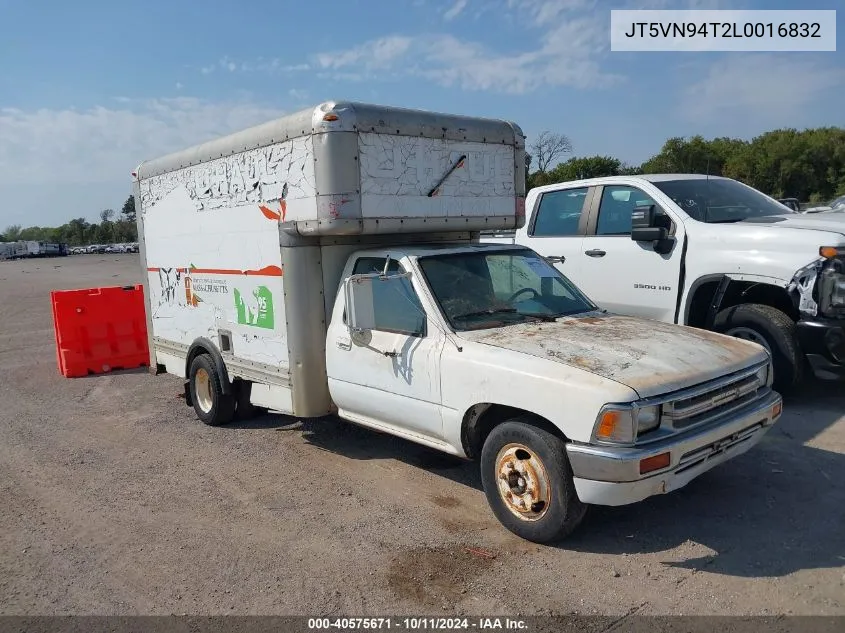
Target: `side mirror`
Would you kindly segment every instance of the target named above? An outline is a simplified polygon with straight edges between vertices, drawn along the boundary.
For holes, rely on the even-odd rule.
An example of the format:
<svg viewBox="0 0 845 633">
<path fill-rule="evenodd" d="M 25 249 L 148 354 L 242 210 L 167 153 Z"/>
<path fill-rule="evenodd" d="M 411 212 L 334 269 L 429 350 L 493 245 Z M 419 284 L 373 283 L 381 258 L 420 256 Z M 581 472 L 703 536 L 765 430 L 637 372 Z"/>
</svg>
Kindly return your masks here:
<svg viewBox="0 0 845 633">
<path fill-rule="evenodd" d="M 631 234 L 631 239 L 640 242 L 655 242 L 665 240 L 668 236 L 668 230 L 664 227 L 646 227 L 642 228 L 633 228 Z"/>
<path fill-rule="evenodd" d="M 637 207 L 631 213 L 632 222 L 631 239 L 638 242 L 653 242 L 655 251 L 660 254 L 666 254 L 672 251 L 673 241 L 669 236 L 669 230 L 666 225 L 669 218 L 659 215 L 654 204 L 642 207 Z"/>
<path fill-rule="evenodd" d="M 384 316 L 392 319 L 396 317 L 395 311 L 390 309 L 399 305 L 401 315 L 403 310 L 408 308 L 403 299 L 407 294 L 405 279 L 409 278 L 411 273 L 397 273 L 392 274 L 376 273 L 353 275 L 344 281 L 344 296 L 347 325 L 351 331 L 364 331 L 377 329 L 376 300 L 376 285 L 378 285 L 378 291 L 394 299 L 387 307 L 387 312 Z M 381 309 L 385 309 L 383 300 Z M 420 315 L 414 315 L 416 320 Z"/>
<path fill-rule="evenodd" d="M 346 280 L 344 286 L 345 309 L 348 329 L 361 331 L 374 329 L 376 324 L 375 315 L 375 308 L 373 288 L 373 275 L 353 275 Z"/>
</svg>

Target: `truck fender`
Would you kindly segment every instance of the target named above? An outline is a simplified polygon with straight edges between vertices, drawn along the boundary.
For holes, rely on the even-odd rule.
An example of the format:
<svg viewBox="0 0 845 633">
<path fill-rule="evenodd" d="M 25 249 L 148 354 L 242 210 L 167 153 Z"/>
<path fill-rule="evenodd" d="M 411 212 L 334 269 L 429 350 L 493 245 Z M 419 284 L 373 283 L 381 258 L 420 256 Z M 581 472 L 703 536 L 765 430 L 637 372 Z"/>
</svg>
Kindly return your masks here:
<svg viewBox="0 0 845 633">
<path fill-rule="evenodd" d="M 227 395 L 232 393 L 232 387 L 225 363 L 219 350 L 215 344 L 205 337 L 199 337 L 191 345 L 187 354 L 185 376 L 189 377 L 190 367 L 195 357 L 201 354 L 206 353 L 211 356 L 221 381 L 222 392 Z"/>
</svg>

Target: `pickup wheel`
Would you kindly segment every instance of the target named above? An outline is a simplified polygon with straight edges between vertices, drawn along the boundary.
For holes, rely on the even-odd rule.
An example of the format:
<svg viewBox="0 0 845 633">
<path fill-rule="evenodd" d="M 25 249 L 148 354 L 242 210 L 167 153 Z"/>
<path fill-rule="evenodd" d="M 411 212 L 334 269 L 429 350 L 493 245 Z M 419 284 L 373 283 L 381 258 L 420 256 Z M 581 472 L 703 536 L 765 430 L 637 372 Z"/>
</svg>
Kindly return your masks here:
<svg viewBox="0 0 845 633">
<path fill-rule="evenodd" d="M 795 324 L 791 318 L 783 312 L 770 306 L 761 304 L 743 304 L 720 311 L 717 315 L 714 324 L 714 330 L 725 334 L 757 343 L 766 348 L 772 358 L 774 375 L 773 386 L 778 392 L 787 393 L 799 385 L 803 378 L 803 359 L 797 338 Z"/>
<path fill-rule="evenodd" d="M 496 517 L 508 530 L 529 541 L 540 543 L 557 541 L 569 535 L 583 520 L 587 507 L 577 497 L 564 441 L 551 433 L 531 424 L 530 418 L 511 419 L 495 427 L 485 441 L 481 455 L 481 479 L 488 502 Z"/>
<path fill-rule="evenodd" d="M 189 374 L 189 380 L 192 402 L 197 415 L 201 421 L 210 426 L 217 426 L 224 425 L 232 421 L 235 412 L 236 402 L 233 394 L 223 394 L 221 379 L 216 370 L 211 356 L 207 354 L 200 354 L 192 361 Z"/>
</svg>

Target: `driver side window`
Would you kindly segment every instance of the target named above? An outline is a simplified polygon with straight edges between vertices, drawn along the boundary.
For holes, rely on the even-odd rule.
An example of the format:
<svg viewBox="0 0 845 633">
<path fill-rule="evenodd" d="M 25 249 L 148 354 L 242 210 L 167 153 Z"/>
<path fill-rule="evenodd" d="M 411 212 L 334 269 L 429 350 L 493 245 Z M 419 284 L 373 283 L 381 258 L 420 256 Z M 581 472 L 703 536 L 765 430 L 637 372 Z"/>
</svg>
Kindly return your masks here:
<svg viewBox="0 0 845 633">
<path fill-rule="evenodd" d="M 636 187 L 620 185 L 608 185 L 603 188 L 598 215 L 598 219 L 595 232 L 596 235 L 605 236 L 619 235 L 623 236 L 631 234 L 632 225 L 631 220 L 631 213 L 635 208 L 657 204 L 652 198 Z"/>
</svg>

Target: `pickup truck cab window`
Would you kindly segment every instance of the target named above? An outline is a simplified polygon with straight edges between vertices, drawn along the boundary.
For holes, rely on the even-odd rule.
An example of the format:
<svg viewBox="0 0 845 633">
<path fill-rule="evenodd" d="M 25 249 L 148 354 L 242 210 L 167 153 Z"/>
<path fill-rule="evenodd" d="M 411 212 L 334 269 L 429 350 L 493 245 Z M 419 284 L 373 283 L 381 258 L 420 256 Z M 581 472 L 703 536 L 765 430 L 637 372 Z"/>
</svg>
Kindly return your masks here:
<svg viewBox="0 0 845 633">
<path fill-rule="evenodd" d="M 558 317 L 588 312 L 597 309 L 575 286 L 542 257 L 527 248 L 502 251 L 486 251 L 426 256 L 419 259 L 419 265 L 444 316 L 454 330 L 461 331 L 498 327 L 539 320 L 552 320 Z"/>
<path fill-rule="evenodd" d="M 631 213 L 635 208 L 657 204 L 652 198 L 636 187 L 624 185 L 608 185 L 603 188 L 598 214 L 596 229 L 596 235 L 617 235 L 626 236 L 631 234 L 632 222 Z"/>
<path fill-rule="evenodd" d="M 720 178 L 716 179 L 691 179 L 662 180 L 652 183 L 670 198 L 693 219 L 708 223 L 728 223 L 763 217 L 795 214 L 786 207 L 752 188 L 733 180 Z"/>
<path fill-rule="evenodd" d="M 580 227 L 581 218 L 588 192 L 587 187 L 546 192 L 542 194 L 532 228 L 532 235 L 538 237 L 553 237 L 576 236 L 581 234 Z"/>
<path fill-rule="evenodd" d="M 376 320 L 376 329 L 380 331 L 416 336 L 424 336 L 426 319 L 425 312 L 409 279 L 405 278 L 400 281 L 401 292 L 397 292 L 395 285 L 389 285 L 374 284 L 373 290 Z M 364 257 L 357 260 L 353 270 L 353 274 L 363 274 L 380 273 L 384 271 L 385 258 Z M 399 262 L 391 259 L 387 270 L 388 274 L 400 274 L 405 272 Z"/>
</svg>

